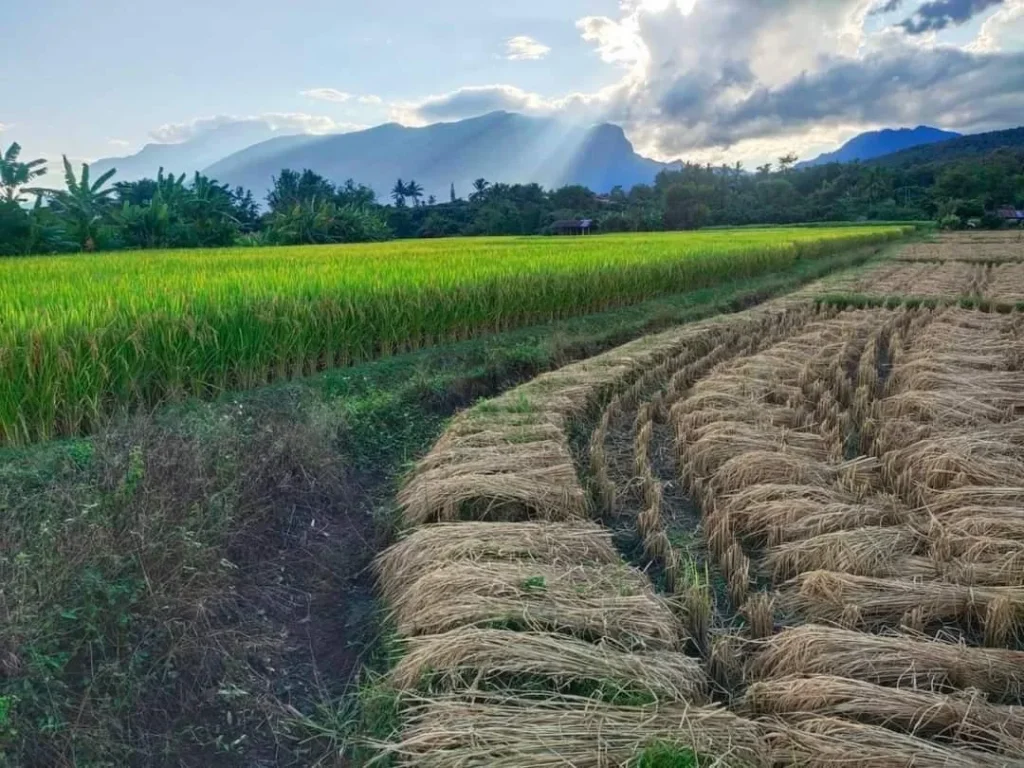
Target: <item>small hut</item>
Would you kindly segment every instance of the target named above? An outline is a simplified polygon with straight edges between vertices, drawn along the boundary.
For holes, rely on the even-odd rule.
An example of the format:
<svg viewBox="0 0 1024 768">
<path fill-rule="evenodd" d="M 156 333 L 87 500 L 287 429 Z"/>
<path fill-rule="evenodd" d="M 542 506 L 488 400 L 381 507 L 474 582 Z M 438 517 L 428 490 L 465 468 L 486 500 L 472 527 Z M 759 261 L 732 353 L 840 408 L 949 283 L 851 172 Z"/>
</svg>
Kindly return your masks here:
<svg viewBox="0 0 1024 768">
<path fill-rule="evenodd" d="M 593 219 L 569 219 L 557 221 L 551 225 L 551 231 L 557 235 L 587 235 L 591 234 L 593 226 Z"/>
</svg>

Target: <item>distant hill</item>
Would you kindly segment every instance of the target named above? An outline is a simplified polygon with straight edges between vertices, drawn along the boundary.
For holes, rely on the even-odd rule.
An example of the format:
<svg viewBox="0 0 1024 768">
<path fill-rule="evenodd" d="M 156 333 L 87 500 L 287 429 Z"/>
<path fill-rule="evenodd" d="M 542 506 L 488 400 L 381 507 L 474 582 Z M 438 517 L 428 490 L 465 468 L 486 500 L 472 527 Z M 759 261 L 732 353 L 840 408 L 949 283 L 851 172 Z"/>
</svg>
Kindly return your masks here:
<svg viewBox="0 0 1024 768">
<path fill-rule="evenodd" d="M 963 136 L 927 146 L 920 146 L 881 157 L 874 160 L 874 164 L 897 167 L 935 163 L 944 163 L 966 158 L 983 156 L 1000 149 L 1009 149 L 1024 151 L 1024 126 L 1011 129 Z"/>
<path fill-rule="evenodd" d="M 170 173 L 190 175 L 243 148 L 266 141 L 277 134 L 265 123 L 257 121 L 240 121 L 226 124 L 206 131 L 192 139 L 178 143 L 153 143 L 145 145 L 139 152 L 129 156 L 101 159 L 90 165 L 94 179 L 111 168 L 118 169 L 114 181 L 134 181 L 145 177 L 154 178 L 161 167 Z"/>
<path fill-rule="evenodd" d="M 836 151 L 823 154 L 812 160 L 798 164 L 797 168 L 810 167 L 832 163 L 842 163 L 869 160 L 911 148 L 946 141 L 960 137 L 961 134 L 942 130 L 926 126 L 920 126 L 913 129 L 889 129 L 863 133 L 853 138 Z"/>
<path fill-rule="evenodd" d="M 468 196 L 477 178 L 508 183 L 537 183 L 549 188 L 581 183 L 600 193 L 619 185 L 628 188 L 640 183 L 651 183 L 659 171 L 670 166 L 638 155 L 620 127 L 608 124 L 586 127 L 551 118 L 532 117 L 505 112 L 496 112 L 476 118 L 415 128 L 390 123 L 360 132 L 326 136 L 281 137 L 241 150 L 205 168 L 207 174 L 220 181 L 249 188 L 261 199 L 282 168 L 311 169 L 337 183 L 350 178 L 371 187 L 384 200 L 398 178 L 417 181 L 428 195 L 447 201 L 452 183 L 460 197 Z"/>
</svg>

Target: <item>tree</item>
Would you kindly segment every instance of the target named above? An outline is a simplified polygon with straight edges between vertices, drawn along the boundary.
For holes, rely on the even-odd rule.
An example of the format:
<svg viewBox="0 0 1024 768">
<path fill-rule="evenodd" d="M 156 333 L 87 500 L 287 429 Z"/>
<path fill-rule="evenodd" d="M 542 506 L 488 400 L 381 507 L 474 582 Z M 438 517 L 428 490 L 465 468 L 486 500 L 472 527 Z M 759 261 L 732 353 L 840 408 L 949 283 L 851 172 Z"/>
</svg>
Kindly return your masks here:
<svg viewBox="0 0 1024 768">
<path fill-rule="evenodd" d="M 267 198 L 268 205 L 272 213 L 281 210 L 291 210 L 296 203 L 308 202 L 314 200 L 326 200 L 332 198 L 336 192 L 334 185 L 322 176 L 309 169 L 305 169 L 301 174 L 291 169 L 283 169 L 278 177 L 273 179 L 273 187 Z"/>
<path fill-rule="evenodd" d="M 453 203 L 457 202 L 457 198 L 455 190 L 455 186 L 452 182 L 450 189 L 450 202 Z"/>
<path fill-rule="evenodd" d="M 66 156 L 63 156 L 66 190 L 40 189 L 28 191 L 47 196 L 58 213 L 66 218 L 70 231 L 82 249 L 88 252 L 96 249 L 97 239 L 104 216 L 111 206 L 111 196 L 116 193 L 116 187 L 103 187 L 116 174 L 116 169 L 111 169 L 99 177 L 95 182 L 91 182 L 88 163 L 82 163 L 80 177 L 76 178 L 72 167 Z"/>
<path fill-rule="evenodd" d="M 0 198 L 8 202 L 21 202 L 23 198 L 19 196 L 20 189 L 36 178 L 43 176 L 47 171 L 44 159 L 38 159 L 27 162 L 19 162 L 21 146 L 15 141 L 0 157 Z"/>
<path fill-rule="evenodd" d="M 782 173 L 788 173 L 794 164 L 795 165 L 799 158 L 795 153 L 788 153 L 777 160 Z"/>
<path fill-rule="evenodd" d="M 437 200 L 436 196 L 432 195 L 430 195 L 427 200 L 427 205 L 430 206 L 434 206 L 437 204 Z"/>
<path fill-rule="evenodd" d="M 772 163 L 769 162 L 756 168 L 758 174 L 764 176 L 769 175 L 772 171 Z"/>
<path fill-rule="evenodd" d="M 709 195 L 694 183 L 678 183 L 673 185 L 666 191 L 665 198 L 664 227 L 670 230 L 689 230 L 698 229 L 706 223 L 710 215 L 710 209 L 704 201 Z"/>
<path fill-rule="evenodd" d="M 479 201 L 485 198 L 487 191 L 491 185 L 485 178 L 479 178 L 472 183 L 474 191 L 470 196 L 470 201 L 473 202 Z"/>
<path fill-rule="evenodd" d="M 405 195 L 413 199 L 414 205 L 418 206 L 420 200 L 424 193 L 424 188 L 414 180 L 410 180 L 405 187 Z"/>
<path fill-rule="evenodd" d="M 391 192 L 391 196 L 395 203 L 396 207 L 405 207 L 405 200 L 408 195 L 408 188 L 404 181 L 399 177 Z"/>
</svg>

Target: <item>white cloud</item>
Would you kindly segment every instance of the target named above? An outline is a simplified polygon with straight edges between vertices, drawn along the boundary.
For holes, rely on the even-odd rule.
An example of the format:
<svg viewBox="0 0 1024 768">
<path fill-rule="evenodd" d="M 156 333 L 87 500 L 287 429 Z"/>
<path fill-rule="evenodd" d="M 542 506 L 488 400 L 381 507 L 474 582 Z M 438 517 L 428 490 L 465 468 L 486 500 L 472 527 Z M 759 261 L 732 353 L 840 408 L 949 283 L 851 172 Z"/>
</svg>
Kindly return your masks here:
<svg viewBox="0 0 1024 768">
<path fill-rule="evenodd" d="M 981 53 L 995 52 L 1014 49 L 1019 50 L 1024 48 L 1024 0 L 1007 0 L 1006 4 L 984 22 L 976 39 L 968 46 L 969 50 Z"/>
<path fill-rule="evenodd" d="M 545 58 L 551 51 L 550 47 L 528 36 L 516 36 L 506 40 L 506 58 L 510 60 L 539 60 Z"/>
<path fill-rule="evenodd" d="M 464 118 L 500 109 L 542 115 L 554 114 L 620 123 L 640 150 L 661 159 L 690 158 L 712 161 L 760 157 L 764 162 L 792 150 L 806 158 L 837 145 L 861 130 L 929 124 L 969 132 L 1017 125 L 1024 110 L 1024 52 L 998 51 L 1024 36 L 1008 32 L 1024 15 L 1024 0 L 1010 0 L 983 26 L 981 41 L 968 48 L 947 44 L 942 30 L 911 36 L 903 27 L 868 23 L 872 9 L 885 5 L 876 0 L 780 0 L 758 3 L 746 0 L 621 0 L 619 18 L 594 16 L 581 19 L 576 26 L 603 61 L 622 70 L 620 81 L 598 92 L 549 97 L 508 84 L 474 86 L 392 107 L 392 118 L 410 124 Z"/>
<path fill-rule="evenodd" d="M 9 126 L 9 125 L 4 123 L 0 123 L 0 132 L 6 131 Z"/>
<path fill-rule="evenodd" d="M 621 96 L 619 84 L 591 93 L 574 93 L 551 99 L 506 83 L 480 86 L 468 86 L 445 94 L 435 95 L 418 102 L 409 102 L 391 105 L 391 119 L 406 125 L 422 125 L 432 122 L 463 119 L 496 111 L 506 111 L 541 116 L 558 115 L 579 120 L 612 119 L 612 103 Z"/>
<path fill-rule="evenodd" d="M 303 133 L 320 135 L 334 133 L 340 133 L 363 129 L 365 125 L 339 122 L 328 116 L 299 113 L 264 113 L 260 115 L 248 116 L 220 115 L 206 118 L 199 118 L 180 123 L 165 124 L 150 132 L 150 136 L 158 143 L 181 143 L 212 130 L 229 125 L 263 127 L 275 132 L 288 133 Z"/>
<path fill-rule="evenodd" d="M 352 94 L 332 88 L 315 88 L 301 91 L 300 95 L 317 100 L 339 103 L 347 102 L 354 98 Z"/>
<path fill-rule="evenodd" d="M 383 100 L 381 97 L 374 95 L 365 95 L 357 97 L 358 102 L 363 105 L 378 106 L 383 105 Z"/>
<path fill-rule="evenodd" d="M 130 146 L 130 142 L 126 140 L 122 139 L 114 138 L 110 138 L 107 143 L 111 146 L 119 148 L 125 148 Z"/>
</svg>

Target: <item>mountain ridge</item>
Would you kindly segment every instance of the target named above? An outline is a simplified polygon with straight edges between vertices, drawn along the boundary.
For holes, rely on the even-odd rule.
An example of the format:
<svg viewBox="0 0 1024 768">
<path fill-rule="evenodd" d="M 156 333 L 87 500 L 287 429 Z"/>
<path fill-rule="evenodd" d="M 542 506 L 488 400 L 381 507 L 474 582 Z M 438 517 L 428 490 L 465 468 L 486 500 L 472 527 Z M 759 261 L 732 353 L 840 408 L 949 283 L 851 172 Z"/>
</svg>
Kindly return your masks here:
<svg viewBox="0 0 1024 768">
<path fill-rule="evenodd" d="M 861 133 L 846 142 L 836 150 L 822 154 L 811 160 L 796 164 L 796 168 L 804 168 L 838 162 L 839 163 L 870 160 L 904 150 L 945 141 L 961 137 L 963 134 L 922 125 L 912 128 L 885 129 Z"/>
</svg>

